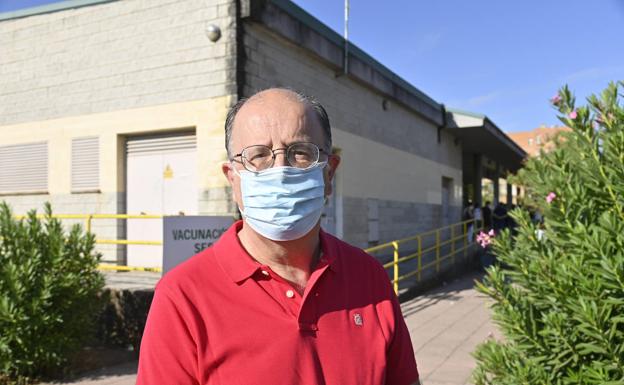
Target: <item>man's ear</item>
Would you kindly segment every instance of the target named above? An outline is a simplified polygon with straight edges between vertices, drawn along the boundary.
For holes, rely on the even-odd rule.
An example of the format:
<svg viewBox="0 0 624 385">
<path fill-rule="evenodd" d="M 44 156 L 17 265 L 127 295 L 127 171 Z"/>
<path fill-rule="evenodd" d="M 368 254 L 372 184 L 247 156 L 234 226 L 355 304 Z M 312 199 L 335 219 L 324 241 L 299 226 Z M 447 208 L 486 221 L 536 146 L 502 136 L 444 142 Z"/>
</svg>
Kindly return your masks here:
<svg viewBox="0 0 624 385">
<path fill-rule="evenodd" d="M 230 184 L 230 185 L 234 185 L 234 180 L 235 174 L 233 169 L 233 165 L 229 162 L 223 162 L 221 165 L 222 171 L 224 175 Z"/>
<path fill-rule="evenodd" d="M 328 175 L 330 179 L 330 181 L 333 180 L 336 171 L 341 161 L 341 159 L 339 155 L 333 154 L 329 156 L 328 161 Z"/>
<path fill-rule="evenodd" d="M 327 165 L 324 172 L 325 181 L 325 197 L 329 196 L 333 193 L 332 188 L 332 181 L 335 176 L 336 171 L 340 163 L 341 159 L 339 155 L 333 154 L 328 157 Z"/>
</svg>

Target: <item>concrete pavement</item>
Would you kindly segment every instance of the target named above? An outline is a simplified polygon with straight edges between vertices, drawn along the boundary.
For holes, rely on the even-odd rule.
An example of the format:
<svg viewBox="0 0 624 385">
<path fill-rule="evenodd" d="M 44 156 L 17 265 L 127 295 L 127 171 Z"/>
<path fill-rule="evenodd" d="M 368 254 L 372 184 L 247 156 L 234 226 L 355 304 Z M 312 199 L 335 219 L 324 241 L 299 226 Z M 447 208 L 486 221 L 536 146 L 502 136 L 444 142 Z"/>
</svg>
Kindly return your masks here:
<svg viewBox="0 0 624 385">
<path fill-rule="evenodd" d="M 499 337 L 498 332 L 491 322 L 486 298 L 475 291 L 473 281 L 479 275 L 469 274 L 448 284 L 430 291 L 402 304 L 402 309 L 410 332 L 423 385 L 459 385 L 470 384 L 471 372 L 476 363 L 470 354 L 478 344 L 491 336 Z M 99 370 L 72 381 L 57 383 L 80 385 L 134 385 L 136 378 L 136 361 L 115 367 Z"/>
<path fill-rule="evenodd" d="M 475 366 L 475 361 L 471 355 L 477 345 L 490 337 L 500 338 L 500 334 L 491 322 L 487 299 L 474 289 L 474 279 L 481 277 L 476 274 L 470 274 L 402 304 L 402 309 L 411 335 L 422 384 L 427 385 L 459 385 L 470 384 L 471 373 Z"/>
</svg>

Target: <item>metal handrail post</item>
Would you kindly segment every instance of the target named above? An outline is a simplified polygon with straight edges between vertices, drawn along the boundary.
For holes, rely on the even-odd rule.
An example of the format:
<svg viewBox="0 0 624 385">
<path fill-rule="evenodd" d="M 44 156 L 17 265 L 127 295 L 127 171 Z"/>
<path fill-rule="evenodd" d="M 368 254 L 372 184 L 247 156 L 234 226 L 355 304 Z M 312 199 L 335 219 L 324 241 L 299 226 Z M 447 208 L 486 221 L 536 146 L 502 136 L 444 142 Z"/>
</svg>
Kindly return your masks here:
<svg viewBox="0 0 624 385">
<path fill-rule="evenodd" d="M 417 241 L 418 239 L 418 260 L 417 258 L 418 266 L 418 270 L 417 275 L 419 283 L 421 281 L 422 263 L 422 241 L 421 236 L 418 236 Z"/>
<path fill-rule="evenodd" d="M 440 233 L 439 228 L 436 232 L 436 272 L 439 272 L 440 270 Z"/>
<path fill-rule="evenodd" d="M 451 229 L 451 246 L 452 264 L 455 264 L 455 240 L 454 229 L 454 225 L 452 225 L 450 229 Z"/>
<path fill-rule="evenodd" d="M 467 222 L 464 222 L 463 227 L 463 237 L 464 243 L 463 241 L 464 247 L 464 258 L 468 257 L 467 256 L 467 242 L 468 244 L 467 235 Z"/>
<path fill-rule="evenodd" d="M 394 248 L 394 277 L 393 284 L 395 293 L 398 295 L 399 285 L 399 261 L 398 263 L 399 255 L 399 246 L 398 242 L 394 241 L 396 242 L 392 242 L 392 244 Z"/>
</svg>

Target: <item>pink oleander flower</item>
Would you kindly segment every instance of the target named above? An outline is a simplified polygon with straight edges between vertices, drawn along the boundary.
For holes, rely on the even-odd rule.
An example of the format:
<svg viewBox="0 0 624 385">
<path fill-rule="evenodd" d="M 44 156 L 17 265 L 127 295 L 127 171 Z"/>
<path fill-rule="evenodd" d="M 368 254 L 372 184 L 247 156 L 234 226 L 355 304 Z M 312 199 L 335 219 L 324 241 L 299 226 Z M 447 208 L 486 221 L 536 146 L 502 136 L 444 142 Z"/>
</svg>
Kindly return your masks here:
<svg viewBox="0 0 624 385">
<path fill-rule="evenodd" d="M 561 96 L 558 94 L 557 94 L 551 98 L 550 101 L 552 104 L 558 106 L 562 100 Z"/>
<path fill-rule="evenodd" d="M 600 125 L 604 124 L 604 120 L 602 116 L 601 115 L 597 115 L 594 120 L 598 125 Z"/>
<path fill-rule="evenodd" d="M 578 115 L 576 110 L 574 110 L 568 114 L 568 117 L 573 120 L 577 118 Z"/>
<path fill-rule="evenodd" d="M 546 199 L 547 203 L 550 203 L 556 198 L 556 194 L 553 192 L 551 192 L 547 195 Z"/>
<path fill-rule="evenodd" d="M 485 248 L 490 244 L 492 243 L 492 239 L 494 236 L 494 230 L 491 230 L 487 233 L 486 233 L 482 231 L 478 234 L 476 240 L 481 246 L 481 247 Z"/>
</svg>

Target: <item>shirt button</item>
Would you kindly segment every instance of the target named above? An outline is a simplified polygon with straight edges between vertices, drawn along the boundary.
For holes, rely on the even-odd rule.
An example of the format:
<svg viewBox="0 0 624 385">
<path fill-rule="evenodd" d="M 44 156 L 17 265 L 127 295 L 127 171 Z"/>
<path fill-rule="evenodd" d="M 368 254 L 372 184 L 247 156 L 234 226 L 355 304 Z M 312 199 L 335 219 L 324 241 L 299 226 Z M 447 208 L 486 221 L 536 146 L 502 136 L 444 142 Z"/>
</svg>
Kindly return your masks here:
<svg viewBox="0 0 624 385">
<path fill-rule="evenodd" d="M 261 273 L 266 276 L 269 276 L 269 272 L 264 270 L 262 270 Z"/>
<path fill-rule="evenodd" d="M 289 298 L 293 298 L 294 296 L 294 292 L 293 290 L 290 290 L 286 291 L 286 296 Z"/>
</svg>

